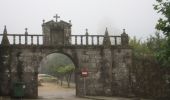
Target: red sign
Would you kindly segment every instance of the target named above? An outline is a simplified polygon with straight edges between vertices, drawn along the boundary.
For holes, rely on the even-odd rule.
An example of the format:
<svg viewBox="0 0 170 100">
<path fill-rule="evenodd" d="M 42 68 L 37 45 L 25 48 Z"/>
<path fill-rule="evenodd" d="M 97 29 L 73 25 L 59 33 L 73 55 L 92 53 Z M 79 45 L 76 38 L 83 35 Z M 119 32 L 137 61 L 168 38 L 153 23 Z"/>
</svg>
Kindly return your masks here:
<svg viewBox="0 0 170 100">
<path fill-rule="evenodd" d="M 81 74 L 83 77 L 87 77 L 88 76 L 88 72 L 87 68 L 82 68 L 81 70 Z"/>
</svg>

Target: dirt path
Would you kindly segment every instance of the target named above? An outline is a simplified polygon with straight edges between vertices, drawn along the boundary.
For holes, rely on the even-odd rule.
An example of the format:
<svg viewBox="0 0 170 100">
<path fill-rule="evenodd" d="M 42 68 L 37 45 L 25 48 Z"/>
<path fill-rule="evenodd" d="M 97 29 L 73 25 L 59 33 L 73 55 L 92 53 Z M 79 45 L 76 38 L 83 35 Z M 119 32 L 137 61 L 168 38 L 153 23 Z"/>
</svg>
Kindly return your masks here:
<svg viewBox="0 0 170 100">
<path fill-rule="evenodd" d="M 75 88 L 67 88 L 66 84 L 64 87 L 61 87 L 59 84 L 55 83 L 51 83 L 47 82 L 49 83 L 45 82 L 47 83 L 42 83 L 43 86 L 39 86 L 38 90 L 39 94 L 39 99 L 37 100 L 145 100 L 143 99 L 139 99 L 127 98 L 111 97 L 93 96 L 91 97 L 89 96 L 85 98 L 80 98 L 75 96 Z"/>
<path fill-rule="evenodd" d="M 75 97 L 75 88 L 67 88 L 66 86 L 62 87 L 58 84 L 56 83 L 49 83 L 45 82 L 47 83 L 42 83 L 42 86 L 39 86 L 38 90 L 39 94 L 39 98 L 48 99 L 59 99 L 70 98 Z"/>
</svg>

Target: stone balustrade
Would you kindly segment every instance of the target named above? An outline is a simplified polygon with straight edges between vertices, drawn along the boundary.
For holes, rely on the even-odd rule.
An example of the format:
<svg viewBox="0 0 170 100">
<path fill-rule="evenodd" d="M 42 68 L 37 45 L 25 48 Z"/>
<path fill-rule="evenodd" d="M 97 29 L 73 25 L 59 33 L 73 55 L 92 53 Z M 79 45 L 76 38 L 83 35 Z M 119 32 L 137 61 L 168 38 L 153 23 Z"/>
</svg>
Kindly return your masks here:
<svg viewBox="0 0 170 100">
<path fill-rule="evenodd" d="M 7 36 L 10 42 L 10 45 L 44 45 L 43 42 L 44 35 L 22 34 L 7 34 Z M 73 45 L 88 46 L 86 45 L 98 46 L 103 45 L 103 40 L 105 36 L 106 35 L 71 35 L 70 38 L 70 43 L 68 44 L 62 44 L 65 45 Z M 121 45 L 128 44 L 128 35 L 122 35 L 120 36 L 109 36 L 111 43 L 112 46 Z M 0 34 L 0 43 L 2 40 L 3 34 Z"/>
</svg>

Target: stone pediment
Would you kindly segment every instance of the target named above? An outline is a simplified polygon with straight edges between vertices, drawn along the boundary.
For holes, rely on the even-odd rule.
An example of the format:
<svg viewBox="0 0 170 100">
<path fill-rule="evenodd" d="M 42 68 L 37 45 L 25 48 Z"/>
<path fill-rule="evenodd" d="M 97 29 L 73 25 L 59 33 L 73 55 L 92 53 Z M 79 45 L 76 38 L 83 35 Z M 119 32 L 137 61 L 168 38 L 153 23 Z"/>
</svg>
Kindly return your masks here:
<svg viewBox="0 0 170 100">
<path fill-rule="evenodd" d="M 51 20 L 50 21 L 43 23 L 47 25 L 50 24 L 48 25 L 55 23 L 55 21 Z"/>
<path fill-rule="evenodd" d="M 61 28 L 65 28 L 66 27 L 70 28 L 72 25 L 69 23 L 62 20 L 58 21 L 60 22 L 56 22 L 52 20 L 50 21 L 49 21 L 43 24 L 44 25 L 48 26 L 52 28 L 52 27 L 57 28 L 55 27 Z"/>
</svg>

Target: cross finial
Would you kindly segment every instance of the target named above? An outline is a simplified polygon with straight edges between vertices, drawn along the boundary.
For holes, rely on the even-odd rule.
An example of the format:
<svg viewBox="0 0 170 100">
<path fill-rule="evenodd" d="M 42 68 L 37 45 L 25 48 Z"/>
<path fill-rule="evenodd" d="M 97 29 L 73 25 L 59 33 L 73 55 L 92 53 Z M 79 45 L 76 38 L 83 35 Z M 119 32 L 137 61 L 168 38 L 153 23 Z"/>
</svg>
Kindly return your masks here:
<svg viewBox="0 0 170 100">
<path fill-rule="evenodd" d="M 57 15 L 59 14 L 57 14 L 53 17 L 56 18 L 56 22 L 59 20 L 57 19 L 61 17 Z"/>
</svg>

